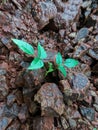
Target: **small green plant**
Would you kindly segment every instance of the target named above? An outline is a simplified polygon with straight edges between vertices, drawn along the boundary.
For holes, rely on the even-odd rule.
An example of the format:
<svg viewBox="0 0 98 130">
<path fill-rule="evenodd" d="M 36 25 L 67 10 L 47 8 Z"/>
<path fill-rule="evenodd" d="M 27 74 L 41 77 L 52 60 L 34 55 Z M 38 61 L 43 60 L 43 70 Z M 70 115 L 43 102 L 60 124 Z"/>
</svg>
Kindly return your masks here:
<svg viewBox="0 0 98 130">
<path fill-rule="evenodd" d="M 97 130 L 97 128 L 93 128 L 93 130 Z"/>
<path fill-rule="evenodd" d="M 70 58 L 69 58 L 64 61 L 63 60 L 63 59 L 60 52 L 58 52 L 55 57 L 55 66 L 53 63 L 49 62 L 48 63 L 48 67 L 49 65 L 47 72 L 46 70 L 46 75 L 51 72 L 55 71 L 57 68 L 64 76 L 65 78 L 66 76 L 66 71 L 65 67 L 70 68 L 74 67 L 78 65 L 78 61 L 74 59 Z M 45 50 L 40 44 L 39 42 L 37 47 L 38 53 L 36 57 L 35 56 L 29 67 L 28 66 L 28 70 L 32 70 L 39 69 L 43 67 L 44 67 L 44 63 L 43 58 L 44 60 L 47 56 L 47 54 Z M 28 43 L 24 41 L 16 39 L 12 39 L 13 42 L 24 52 L 29 55 L 34 55 L 34 48 Z"/>
</svg>

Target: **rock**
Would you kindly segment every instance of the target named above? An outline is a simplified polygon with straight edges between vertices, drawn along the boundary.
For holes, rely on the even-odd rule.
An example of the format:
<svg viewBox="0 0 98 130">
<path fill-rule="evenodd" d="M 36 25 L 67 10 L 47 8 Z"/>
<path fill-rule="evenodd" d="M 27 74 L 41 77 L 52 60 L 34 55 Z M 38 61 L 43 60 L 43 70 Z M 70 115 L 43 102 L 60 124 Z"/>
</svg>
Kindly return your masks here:
<svg viewBox="0 0 98 130">
<path fill-rule="evenodd" d="M 41 109 L 42 113 L 40 114 L 47 116 L 45 115 L 53 116 L 53 115 L 57 116 L 58 115 L 56 114 L 61 115 L 64 113 L 65 107 L 63 100 L 63 96 L 58 88 L 58 86 L 56 84 L 52 83 L 44 83 L 46 84 L 42 85 L 40 89 L 37 93 L 34 98 L 34 100 L 41 104 Z"/>
<path fill-rule="evenodd" d="M 93 62 L 92 58 L 89 56 L 85 54 L 85 55 L 81 57 L 81 61 L 85 63 L 83 64 L 91 65 Z"/>
<path fill-rule="evenodd" d="M 93 104 L 94 107 L 97 112 L 98 112 L 98 105 L 97 104 Z"/>
<path fill-rule="evenodd" d="M 34 96 L 33 89 L 27 88 L 23 88 L 23 98 L 25 103 L 29 106 L 31 103 L 31 98 Z"/>
<path fill-rule="evenodd" d="M 10 51 L 12 48 L 12 44 L 11 46 L 10 38 L 4 37 L 2 37 L 1 41 L 4 46 L 6 46 Z"/>
<path fill-rule="evenodd" d="M 67 105 L 71 105 L 74 100 L 75 102 L 78 98 L 79 94 L 75 93 L 71 88 L 70 84 L 69 84 L 68 80 L 60 80 L 59 85 L 60 83 L 59 87 L 62 92 L 64 95 L 64 100 L 66 104 L 67 102 Z"/>
<path fill-rule="evenodd" d="M 28 62 L 22 61 L 21 60 L 20 66 L 21 66 L 26 69 L 28 68 L 29 64 Z"/>
<path fill-rule="evenodd" d="M 5 75 L 7 73 L 5 68 L 1 68 L 0 66 L 0 75 Z"/>
<path fill-rule="evenodd" d="M 7 130 L 19 130 L 20 128 L 20 124 L 18 120 L 13 120 L 15 121 L 11 123 L 10 126 L 8 126 Z"/>
<path fill-rule="evenodd" d="M 18 118 L 20 119 L 21 123 L 23 123 L 27 120 L 28 116 L 28 110 L 26 104 L 22 104 L 21 109 L 20 107 L 20 112 L 18 114 Z"/>
<path fill-rule="evenodd" d="M 66 91 L 66 90 L 71 88 L 70 83 L 69 84 L 68 80 L 60 80 L 59 85 L 59 87 L 62 92 Z"/>
<path fill-rule="evenodd" d="M 75 68 L 79 68 L 77 70 L 78 73 L 82 73 L 81 72 L 86 76 L 89 78 L 91 75 L 91 69 L 89 65 L 85 64 L 81 64 Z M 74 70 L 74 72 L 75 72 L 75 71 Z"/>
<path fill-rule="evenodd" d="M 45 40 L 44 39 L 41 39 L 37 41 L 40 42 L 41 45 L 43 46 L 45 44 Z"/>
<path fill-rule="evenodd" d="M 46 1 L 44 2 L 39 2 L 36 6 L 35 4 L 32 8 L 32 14 L 36 14 L 32 16 L 34 17 L 34 18 L 38 23 L 38 27 L 40 31 L 43 27 L 44 27 L 50 22 L 48 21 L 52 19 L 56 16 L 57 12 L 57 9 L 55 5 L 52 1 Z"/>
<path fill-rule="evenodd" d="M 43 82 L 45 81 L 45 69 L 43 68 L 44 69 L 40 69 L 31 71 L 25 72 L 24 77 L 25 82 L 25 86 L 31 88 L 35 86 L 39 85 Z"/>
<path fill-rule="evenodd" d="M 75 39 L 76 42 L 80 41 L 82 39 L 87 37 L 89 32 L 88 29 L 89 28 L 83 27 L 85 28 L 81 28 L 77 34 L 77 35 Z"/>
<path fill-rule="evenodd" d="M 76 77 L 75 81 L 73 76 L 73 79 L 70 81 L 71 83 L 68 82 L 68 80 L 60 80 L 59 85 L 60 90 L 61 90 L 64 95 L 64 101 L 69 105 L 73 104 L 71 103 L 78 100 L 83 100 L 85 97 L 89 87 L 90 83 L 88 79 L 85 75 L 80 74 L 76 74 L 78 78 L 82 76 L 81 81 L 79 78 L 79 81 Z M 86 85 L 82 86 L 85 78 L 86 82 L 85 80 L 85 84 Z M 71 84 L 72 82 L 73 84 L 74 85 Z M 71 87 L 72 85 L 72 89 Z"/>
<path fill-rule="evenodd" d="M 93 108 L 87 107 L 89 108 L 85 107 L 80 107 L 80 111 L 83 116 L 85 117 L 90 121 L 94 121 L 95 115 L 95 110 Z"/>
<path fill-rule="evenodd" d="M 82 3 L 82 0 L 76 0 L 74 1 L 70 0 L 67 2 L 63 2 L 60 0 L 55 0 L 55 3 L 58 9 L 58 12 L 56 16 L 53 20 L 54 20 L 54 24 L 57 28 L 62 29 L 66 29 L 67 28 L 69 30 L 68 28 L 70 28 L 70 26 L 73 22 L 74 21 L 78 21 L 79 16 L 80 12 L 80 7 Z"/>
<path fill-rule="evenodd" d="M 66 120 L 62 115 L 61 118 L 61 123 L 63 127 L 64 130 L 66 130 L 69 126 L 68 122 Z"/>
<path fill-rule="evenodd" d="M 19 110 L 20 110 L 19 106 L 15 103 L 10 107 L 6 105 L 4 108 L 4 112 L 3 110 L 5 116 L 8 117 L 10 117 L 14 119 L 16 117 L 18 117 Z"/>
<path fill-rule="evenodd" d="M 89 122 L 87 121 L 89 120 L 84 119 L 86 120 L 80 119 L 78 120 L 78 124 L 77 128 L 81 130 L 85 129 L 90 130 L 94 129 L 93 128 Z"/>
<path fill-rule="evenodd" d="M 37 117 L 39 118 L 35 118 L 33 121 L 33 129 L 36 130 L 53 130 L 54 129 L 61 130 L 61 126 L 57 127 L 59 126 L 54 126 L 54 118 L 52 117 Z"/>
<path fill-rule="evenodd" d="M 9 66 L 7 62 L 3 61 L 0 65 L 0 75 L 6 75 L 9 68 Z M 5 59 L 0 59 L 2 60 L 6 59 L 4 58 Z"/>
<path fill-rule="evenodd" d="M 80 119 L 81 117 L 80 113 L 78 112 L 80 111 L 75 110 L 77 111 L 73 112 L 72 117 L 74 119 Z"/>
<path fill-rule="evenodd" d="M 88 89 L 89 88 L 90 82 L 88 79 L 84 74 L 80 73 L 79 74 L 75 74 L 75 76 L 74 76 L 72 81 L 73 85 L 72 88 L 78 90 L 79 90 Z M 85 90 L 85 91 L 86 91 L 87 90 Z"/>
<path fill-rule="evenodd" d="M 9 106 L 13 105 L 13 104 L 16 100 L 16 96 L 12 94 L 11 94 L 7 96 L 7 105 Z"/>
<path fill-rule="evenodd" d="M 96 60 L 98 60 L 98 48 L 94 49 L 89 49 L 88 54 L 93 58 Z"/>
<path fill-rule="evenodd" d="M 86 8 L 90 6 L 92 2 L 93 1 L 84 1 L 82 5 L 83 8 Z"/>
<path fill-rule="evenodd" d="M 4 116 L 3 115 L 3 114 L 5 107 L 5 103 L 3 102 L 2 104 L 0 101 L 0 117 Z"/>
<path fill-rule="evenodd" d="M 75 38 L 76 37 L 76 33 L 75 32 L 71 32 L 69 35 L 70 38 Z"/>
<path fill-rule="evenodd" d="M 29 112 L 33 115 L 34 115 L 40 111 L 39 109 L 39 105 L 33 101 L 31 101 L 28 106 Z"/>
<path fill-rule="evenodd" d="M 21 124 L 21 128 L 19 129 L 24 130 L 28 130 L 33 129 L 32 126 L 33 128 L 32 124 L 30 125 L 27 123 L 23 124 Z"/>
<path fill-rule="evenodd" d="M 96 41 L 98 41 L 98 35 L 95 36 Z"/>
<path fill-rule="evenodd" d="M 94 84 L 97 89 L 98 87 L 98 78 L 95 78 L 94 80 Z"/>
<path fill-rule="evenodd" d="M 48 52 L 47 50 L 47 55 L 46 59 L 43 60 L 47 63 L 50 62 L 54 62 L 55 56 L 57 53 L 57 51 L 55 50 L 49 50 Z"/>
<path fill-rule="evenodd" d="M 20 71 L 16 77 L 15 81 L 15 85 L 18 87 L 23 87 L 24 86 L 24 82 L 23 77 L 25 73 L 25 71 Z"/>
<path fill-rule="evenodd" d="M 69 119 L 68 121 L 71 128 L 76 128 L 77 125 L 75 120 L 70 118 Z"/>
<path fill-rule="evenodd" d="M 5 76 L 1 75 L 0 78 L 0 94 L 1 92 L 0 96 L 0 100 L 4 100 L 8 93 L 8 88 L 6 78 Z"/>
<path fill-rule="evenodd" d="M 91 106 L 93 101 L 93 97 L 92 97 L 90 92 L 88 91 L 86 94 L 86 95 L 83 101 L 84 104 Z"/>
<path fill-rule="evenodd" d="M 75 74 L 75 75 L 72 80 L 72 84 L 74 84 L 72 86 L 73 90 L 77 91 L 79 94 L 80 95 L 79 98 L 80 99 L 84 98 L 90 86 L 90 82 L 86 76 L 84 74 L 80 73 L 79 74 Z"/>
<path fill-rule="evenodd" d="M 22 60 L 22 59 L 21 55 L 15 52 L 11 51 L 9 55 L 9 61 L 14 62 L 18 61 L 16 62 L 20 63 Z"/>
<path fill-rule="evenodd" d="M 20 90 L 16 90 L 15 93 L 16 100 L 18 105 L 21 105 L 24 101 L 23 96 L 23 92 Z"/>
<path fill-rule="evenodd" d="M 41 84 L 43 81 L 44 83 L 45 77 L 45 69 L 43 68 L 44 69 L 39 69 L 31 71 L 25 70 L 21 71 L 17 77 L 16 78 L 16 83 L 15 81 L 16 86 L 20 87 L 24 87 L 25 85 L 26 88 L 30 88 L 35 89 L 36 87 L 34 86 L 37 86 Z"/>
<path fill-rule="evenodd" d="M 81 57 L 85 55 L 87 52 L 89 48 L 85 43 L 81 43 L 81 44 L 76 46 L 74 50 L 73 56 L 74 58 L 78 58 L 81 59 Z"/>
<path fill-rule="evenodd" d="M 58 38 L 60 42 L 64 42 L 65 32 L 65 31 L 66 30 L 62 29 L 60 30 L 59 31 L 59 37 Z"/>
<path fill-rule="evenodd" d="M 94 103 L 98 105 L 98 96 L 95 96 L 94 99 L 95 100 Z"/>
<path fill-rule="evenodd" d="M 97 76 L 94 78 L 94 83 L 97 88 L 98 84 L 98 77 L 97 79 L 98 71 L 98 63 L 93 66 L 92 71 L 94 74 L 95 75 Z"/>
<path fill-rule="evenodd" d="M 11 118 L 3 117 L 1 118 L 0 119 L 0 130 L 6 130 L 9 125 L 12 121 L 12 119 Z"/>
</svg>

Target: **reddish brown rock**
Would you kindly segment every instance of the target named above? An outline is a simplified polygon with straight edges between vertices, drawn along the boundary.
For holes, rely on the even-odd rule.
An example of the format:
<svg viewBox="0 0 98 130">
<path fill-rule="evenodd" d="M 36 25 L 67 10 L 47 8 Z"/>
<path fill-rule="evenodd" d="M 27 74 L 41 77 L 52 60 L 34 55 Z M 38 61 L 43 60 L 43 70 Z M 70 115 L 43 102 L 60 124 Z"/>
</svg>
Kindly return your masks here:
<svg viewBox="0 0 98 130">
<path fill-rule="evenodd" d="M 42 113 L 40 114 L 45 115 L 50 115 L 48 116 L 52 115 L 50 116 L 56 115 L 54 116 L 61 115 L 64 113 L 65 107 L 63 100 L 63 96 L 58 88 L 58 86 L 56 84 L 52 83 L 44 83 L 46 84 L 42 85 L 40 89 L 35 96 L 35 99 L 34 100 L 41 104 L 41 109 Z"/>
<path fill-rule="evenodd" d="M 10 124 L 7 129 L 8 130 L 19 130 L 21 125 L 20 124 L 18 120 L 16 120 Z"/>
<path fill-rule="evenodd" d="M 24 70 L 21 72 L 19 74 L 16 79 L 16 80 L 15 84 L 19 87 L 24 87 L 25 86 L 27 88 L 35 88 L 35 86 L 40 85 L 43 81 L 44 83 L 45 77 L 45 69 L 43 68 L 44 69 L 39 69 L 31 71 Z"/>
<path fill-rule="evenodd" d="M 59 86 L 61 90 L 64 94 L 64 100 L 67 104 L 71 105 L 73 101 L 82 100 L 84 99 L 87 94 L 88 90 L 90 86 L 90 82 L 86 76 L 83 74 L 80 73 L 73 75 L 73 77 L 71 81 L 70 82 L 69 84 L 68 80 L 62 80 L 60 81 L 60 85 Z"/>
<path fill-rule="evenodd" d="M 54 120 L 55 121 L 53 117 L 41 117 L 39 118 L 35 118 L 33 121 L 33 129 L 36 130 L 53 130 L 53 129 L 57 130 L 61 130 L 61 126 L 59 123 L 59 126 L 56 122 L 57 126 L 53 125 L 55 124 Z"/>
<path fill-rule="evenodd" d="M 40 29 L 41 29 L 46 26 L 49 22 L 49 20 L 53 19 L 56 15 L 57 14 L 57 10 L 55 4 L 53 2 L 49 1 L 44 1 L 46 2 L 40 2 L 36 5 L 33 7 L 32 13 L 34 18 L 38 23 L 39 30 Z"/>
<path fill-rule="evenodd" d="M 18 113 L 18 117 L 23 124 L 27 119 L 28 117 L 28 110 L 26 105 L 24 104 L 23 103 L 20 109 L 20 112 Z"/>
<path fill-rule="evenodd" d="M 1 75 L 0 78 L 0 94 L 1 92 L 0 96 L 0 100 L 4 100 L 8 93 L 8 88 L 6 78 L 5 76 Z"/>
</svg>

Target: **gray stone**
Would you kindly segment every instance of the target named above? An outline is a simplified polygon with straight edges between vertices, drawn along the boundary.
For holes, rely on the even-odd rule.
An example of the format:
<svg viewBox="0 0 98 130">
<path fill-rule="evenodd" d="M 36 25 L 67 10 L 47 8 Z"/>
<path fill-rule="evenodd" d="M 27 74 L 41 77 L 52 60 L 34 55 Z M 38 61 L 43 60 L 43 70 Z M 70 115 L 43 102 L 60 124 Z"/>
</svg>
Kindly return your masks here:
<svg viewBox="0 0 98 130">
<path fill-rule="evenodd" d="M 93 58 L 97 60 L 98 60 L 98 48 L 94 49 L 89 49 L 88 54 Z"/>
<path fill-rule="evenodd" d="M 0 68 L 0 75 L 5 75 L 7 73 L 5 69 L 4 68 Z"/>
<path fill-rule="evenodd" d="M 74 50 L 73 57 L 76 58 L 80 58 L 81 60 L 81 57 L 85 55 L 87 53 L 88 49 L 89 49 L 87 45 L 83 43 L 81 43 L 81 44 L 76 46 Z"/>
<path fill-rule="evenodd" d="M 80 107 L 80 110 L 81 114 L 89 120 L 92 121 L 94 121 L 95 115 L 95 110 L 92 108 L 88 108 L 90 107 L 86 108 L 88 107 Z"/>
<path fill-rule="evenodd" d="M 11 106 L 15 101 L 16 100 L 16 96 L 12 94 L 11 94 L 7 96 L 7 105 Z"/>
<path fill-rule="evenodd" d="M 55 18 L 53 19 L 54 21 L 55 26 L 60 29 L 64 29 L 64 28 L 69 30 L 70 26 L 70 24 L 72 24 L 74 20 L 78 21 L 79 16 L 80 12 L 80 7 L 82 3 L 82 0 L 73 0 L 75 1 L 70 0 L 66 2 L 62 2 L 61 0 L 55 0 L 56 7 L 57 7 L 59 11 L 58 12 Z"/>
<path fill-rule="evenodd" d="M 75 74 L 75 76 L 74 76 L 72 81 L 73 85 L 72 88 L 74 89 L 81 90 L 89 87 L 90 83 L 90 82 L 86 76 L 84 74 L 80 73 L 79 74 Z"/>
<path fill-rule="evenodd" d="M 88 32 L 88 28 L 84 27 L 85 28 L 81 28 L 77 34 L 76 39 L 75 37 L 76 42 L 77 42 L 82 39 L 88 36 L 89 30 Z"/>
<path fill-rule="evenodd" d="M 6 130 L 6 129 L 8 126 L 12 121 L 12 119 L 11 118 L 3 117 L 0 119 L 0 130 Z"/>
<path fill-rule="evenodd" d="M 3 114 L 7 117 L 9 117 L 13 118 L 18 117 L 19 110 L 20 110 L 19 106 L 15 103 L 10 107 L 6 105 L 3 112 L 5 113 Z"/>
<path fill-rule="evenodd" d="M 69 124 L 71 128 L 75 128 L 77 125 L 75 120 L 70 118 L 69 118 L 68 122 L 69 120 Z"/>
</svg>

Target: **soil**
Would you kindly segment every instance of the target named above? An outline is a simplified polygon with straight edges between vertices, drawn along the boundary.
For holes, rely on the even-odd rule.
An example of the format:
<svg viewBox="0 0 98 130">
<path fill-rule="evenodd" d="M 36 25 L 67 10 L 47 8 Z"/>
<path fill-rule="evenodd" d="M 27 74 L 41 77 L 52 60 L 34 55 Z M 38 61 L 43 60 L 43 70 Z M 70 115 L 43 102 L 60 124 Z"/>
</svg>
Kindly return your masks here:
<svg viewBox="0 0 98 130">
<path fill-rule="evenodd" d="M 98 0 L 32 0 L 0 0 L 0 130 L 98 130 Z M 45 60 L 45 66 L 44 68 L 32 71 L 28 71 L 27 68 L 33 59 L 33 57 L 23 53 L 12 41 L 11 38 L 16 38 L 27 42 L 31 44 L 34 48 L 36 53 L 38 41 L 44 47 L 47 52 L 48 56 Z M 76 67 L 72 68 L 66 68 L 67 72 L 67 77 L 64 77 L 58 70 L 45 76 L 45 74 L 49 61 L 54 62 L 56 53 L 59 52 L 62 54 L 64 60 L 67 58 L 71 58 L 78 59 L 79 63 Z"/>
</svg>

